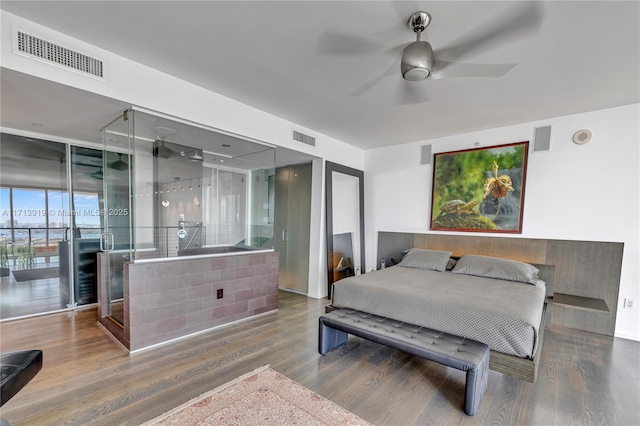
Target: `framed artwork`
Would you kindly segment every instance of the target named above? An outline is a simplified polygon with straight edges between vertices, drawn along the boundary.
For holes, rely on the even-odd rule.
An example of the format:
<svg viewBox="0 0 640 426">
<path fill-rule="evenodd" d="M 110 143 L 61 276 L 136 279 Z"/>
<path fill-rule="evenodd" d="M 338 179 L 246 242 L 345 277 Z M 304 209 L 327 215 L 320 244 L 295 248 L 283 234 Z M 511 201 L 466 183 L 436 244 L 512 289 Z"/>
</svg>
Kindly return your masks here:
<svg viewBox="0 0 640 426">
<path fill-rule="evenodd" d="M 522 221 L 529 142 L 520 142 L 510 144 L 434 154 L 432 186 L 431 221 L 430 230 L 477 232 L 510 233 L 522 233 Z"/>
</svg>

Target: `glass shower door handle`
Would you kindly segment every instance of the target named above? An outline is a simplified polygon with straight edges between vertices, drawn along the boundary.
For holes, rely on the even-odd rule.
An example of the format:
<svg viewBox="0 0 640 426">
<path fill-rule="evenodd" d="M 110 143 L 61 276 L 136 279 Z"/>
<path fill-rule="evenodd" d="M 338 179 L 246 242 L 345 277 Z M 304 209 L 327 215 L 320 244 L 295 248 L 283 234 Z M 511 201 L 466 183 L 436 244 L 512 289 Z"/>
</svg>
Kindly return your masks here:
<svg viewBox="0 0 640 426">
<path fill-rule="evenodd" d="M 111 233 L 107 232 L 100 234 L 100 250 L 104 252 L 108 252 L 114 250 L 114 235 Z"/>
<path fill-rule="evenodd" d="M 282 236 L 281 237 L 283 242 L 286 242 L 287 240 L 287 236 L 288 232 L 287 230 L 283 230 L 282 232 Z"/>
</svg>

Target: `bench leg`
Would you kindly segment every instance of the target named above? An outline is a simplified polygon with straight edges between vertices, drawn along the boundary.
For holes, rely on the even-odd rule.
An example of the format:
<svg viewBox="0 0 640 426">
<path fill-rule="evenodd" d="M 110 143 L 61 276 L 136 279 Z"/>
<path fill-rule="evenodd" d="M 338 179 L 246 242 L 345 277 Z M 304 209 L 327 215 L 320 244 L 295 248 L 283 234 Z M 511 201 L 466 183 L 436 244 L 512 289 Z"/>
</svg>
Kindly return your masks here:
<svg viewBox="0 0 640 426">
<path fill-rule="evenodd" d="M 489 371 L 488 367 L 490 352 L 488 349 L 480 364 L 475 368 L 468 370 L 466 375 L 465 400 L 464 413 L 472 417 L 478 409 L 487 387 Z"/>
<path fill-rule="evenodd" d="M 319 323 L 319 327 L 318 350 L 321 355 L 323 355 L 342 345 L 346 343 L 348 339 L 348 333 L 332 328 L 322 323 L 322 317 Z"/>
</svg>

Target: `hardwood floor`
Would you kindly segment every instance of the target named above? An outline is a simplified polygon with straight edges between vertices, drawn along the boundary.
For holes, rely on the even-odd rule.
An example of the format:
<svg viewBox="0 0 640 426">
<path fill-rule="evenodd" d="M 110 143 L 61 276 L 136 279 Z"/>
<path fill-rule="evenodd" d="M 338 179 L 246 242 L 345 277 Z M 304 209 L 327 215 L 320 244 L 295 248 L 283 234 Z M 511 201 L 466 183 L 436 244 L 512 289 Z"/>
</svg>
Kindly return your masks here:
<svg viewBox="0 0 640 426">
<path fill-rule="evenodd" d="M 66 303 L 61 301 L 59 285 L 59 278 L 55 278 L 31 280 L 19 282 L 11 275 L 0 278 L 0 319 L 5 319 L 38 314 L 45 312 L 58 310 L 66 308 Z"/>
<path fill-rule="evenodd" d="M 546 330 L 538 382 L 531 384 L 491 371 L 487 391 L 476 415 L 470 418 L 463 414 L 464 373 L 354 337 L 343 347 L 321 357 L 317 352 L 318 316 L 323 313 L 326 300 L 314 300 L 292 293 L 280 292 L 280 311 L 129 356 L 98 324 L 94 309 L 1 323 L 1 352 L 32 348 L 44 349 L 44 368 L 31 382 L 1 409 L 1 415 L 13 425 L 90 424 L 94 425 L 139 424 L 262 365 L 270 364 L 272 368 L 377 425 L 442 424 L 537 424 L 541 425 L 592 424 L 640 425 L 640 368 L 640 342 L 626 340 L 559 327 Z"/>
</svg>

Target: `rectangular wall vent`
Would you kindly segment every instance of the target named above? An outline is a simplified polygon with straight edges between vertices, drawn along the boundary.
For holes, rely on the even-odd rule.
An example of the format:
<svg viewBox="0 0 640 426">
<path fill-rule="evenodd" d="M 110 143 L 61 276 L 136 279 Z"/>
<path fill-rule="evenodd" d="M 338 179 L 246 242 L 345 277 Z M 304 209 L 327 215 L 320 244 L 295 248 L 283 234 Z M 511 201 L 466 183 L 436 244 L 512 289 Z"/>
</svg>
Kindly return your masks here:
<svg viewBox="0 0 640 426">
<path fill-rule="evenodd" d="M 315 147 L 316 143 L 314 137 L 304 134 L 295 130 L 293 130 L 293 140 L 296 141 Z"/>
<path fill-rule="evenodd" d="M 18 30 L 14 34 L 15 40 L 14 47 L 14 51 L 22 54 L 86 74 L 103 79 L 104 77 L 104 63 L 100 60 L 47 41 Z"/>
</svg>

